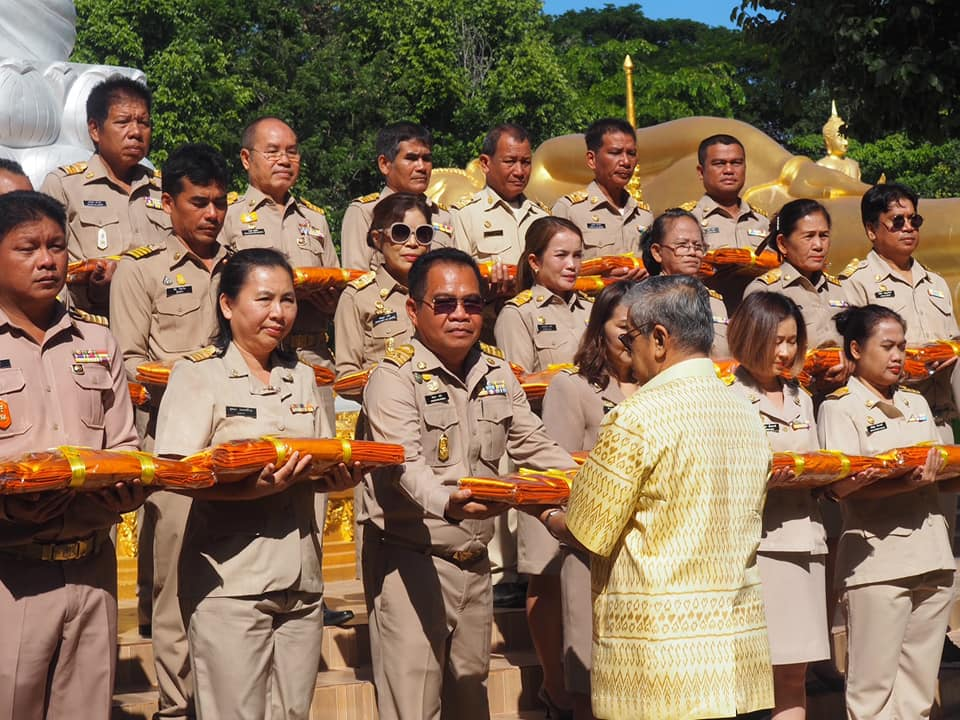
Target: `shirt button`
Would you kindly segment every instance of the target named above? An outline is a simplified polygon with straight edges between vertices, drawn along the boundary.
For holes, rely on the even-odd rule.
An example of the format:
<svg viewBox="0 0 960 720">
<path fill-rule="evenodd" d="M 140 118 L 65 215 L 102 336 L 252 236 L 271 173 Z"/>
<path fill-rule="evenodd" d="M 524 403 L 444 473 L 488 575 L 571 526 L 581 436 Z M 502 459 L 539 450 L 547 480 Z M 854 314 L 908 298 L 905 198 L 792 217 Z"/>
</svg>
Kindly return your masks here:
<svg viewBox="0 0 960 720">
<path fill-rule="evenodd" d="M 49 387 L 45 387 L 44 390 L 49 393 L 50 391 L 51 393 L 51 388 Z"/>
<path fill-rule="evenodd" d="M 58 431 L 59 429 L 59 425 L 57 424 L 53 424 L 52 428 L 54 431 Z"/>
<path fill-rule="evenodd" d="M 285 426 L 283 423 L 279 423 L 278 426 L 278 430 L 282 431 L 285 430 Z"/>
</svg>

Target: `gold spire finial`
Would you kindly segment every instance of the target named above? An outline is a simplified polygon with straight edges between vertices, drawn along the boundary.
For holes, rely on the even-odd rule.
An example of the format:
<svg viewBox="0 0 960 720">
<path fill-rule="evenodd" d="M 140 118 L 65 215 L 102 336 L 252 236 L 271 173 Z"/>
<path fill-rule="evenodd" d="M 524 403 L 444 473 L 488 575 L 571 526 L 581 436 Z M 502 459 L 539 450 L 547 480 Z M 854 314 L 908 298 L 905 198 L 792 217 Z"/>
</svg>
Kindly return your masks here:
<svg viewBox="0 0 960 720">
<path fill-rule="evenodd" d="M 831 116 L 833 117 L 837 117 L 838 115 L 835 99 L 833 100 L 832 101 L 831 112 Z"/>
<path fill-rule="evenodd" d="M 635 129 L 636 125 L 632 79 L 633 63 L 629 53 L 625 58 L 623 66 L 625 72 L 626 88 L 626 112 L 628 121 Z"/>
</svg>

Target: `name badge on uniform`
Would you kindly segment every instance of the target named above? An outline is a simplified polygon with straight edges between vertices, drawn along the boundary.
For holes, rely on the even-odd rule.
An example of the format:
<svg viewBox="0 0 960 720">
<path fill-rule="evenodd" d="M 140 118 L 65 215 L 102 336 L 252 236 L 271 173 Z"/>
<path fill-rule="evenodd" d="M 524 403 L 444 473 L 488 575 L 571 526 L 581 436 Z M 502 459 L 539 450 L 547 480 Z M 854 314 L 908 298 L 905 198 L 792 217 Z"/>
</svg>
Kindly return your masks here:
<svg viewBox="0 0 960 720">
<path fill-rule="evenodd" d="M 185 294 L 192 294 L 192 285 L 181 285 L 183 286 L 170 287 L 166 289 L 166 296 L 169 297 Z"/>
<path fill-rule="evenodd" d="M 767 232 L 757 229 L 748 229 L 747 235 L 751 237 L 766 237 Z"/>
<path fill-rule="evenodd" d="M 780 425 L 777 423 L 764 423 L 764 431 L 771 433 L 779 433 L 780 429 Z"/>
<path fill-rule="evenodd" d="M 145 199 L 145 206 L 150 209 L 162 210 L 163 208 L 162 200 L 161 199 L 148 196 Z"/>
<path fill-rule="evenodd" d="M 0 359 L 0 369 L 6 369 L 11 368 L 11 363 L 10 359 Z"/>
<path fill-rule="evenodd" d="M 379 314 L 374 316 L 372 323 L 374 327 L 378 326 L 380 324 L 385 322 L 396 321 L 398 318 L 397 312 L 393 311 L 394 312 Z"/>
<path fill-rule="evenodd" d="M 254 236 L 265 235 L 265 229 L 261 228 L 243 228 L 241 231 L 242 236 Z"/>
<path fill-rule="evenodd" d="M 499 237 L 503 236 L 503 229 L 493 229 L 489 230 L 484 230 L 484 237 Z"/>
<path fill-rule="evenodd" d="M 12 423 L 12 418 L 8 403 L 4 400 L 0 400 L 0 430 L 8 430 Z"/>
<path fill-rule="evenodd" d="M 425 396 L 425 401 L 427 405 L 430 405 L 438 403 L 445 403 L 449 402 L 449 396 L 447 392 L 440 392 Z"/>
<path fill-rule="evenodd" d="M 930 288 L 928 291 L 928 295 L 939 299 L 943 299 L 946 295 L 941 290 Z"/>
<path fill-rule="evenodd" d="M 895 297 L 895 293 L 893 290 L 883 289 L 875 292 L 875 298 L 882 299 Z"/>
<path fill-rule="evenodd" d="M 257 418 L 257 409 L 255 408 L 235 406 L 226 406 L 225 411 L 226 418 L 234 417 Z"/>
<path fill-rule="evenodd" d="M 104 200 L 83 200 L 83 207 L 106 207 L 108 203 Z"/>
<path fill-rule="evenodd" d="M 538 322 L 537 326 L 537 332 L 550 331 L 556 331 L 557 329 L 556 324 L 546 324 L 548 323 L 540 324 Z"/>
<path fill-rule="evenodd" d="M 703 226 L 703 232 L 707 234 L 716 233 L 720 232 L 719 226 Z"/>
<path fill-rule="evenodd" d="M 606 223 L 592 222 L 587 224 L 587 229 L 592 230 L 606 229 Z"/>
<path fill-rule="evenodd" d="M 313 414 L 316 410 L 316 405 L 312 404 L 290 404 L 290 410 L 292 414 Z"/>
<path fill-rule="evenodd" d="M 887 429 L 887 425 L 885 421 L 882 422 L 871 424 L 867 426 L 867 436 L 871 435 L 876 432 L 882 431 Z"/>
</svg>

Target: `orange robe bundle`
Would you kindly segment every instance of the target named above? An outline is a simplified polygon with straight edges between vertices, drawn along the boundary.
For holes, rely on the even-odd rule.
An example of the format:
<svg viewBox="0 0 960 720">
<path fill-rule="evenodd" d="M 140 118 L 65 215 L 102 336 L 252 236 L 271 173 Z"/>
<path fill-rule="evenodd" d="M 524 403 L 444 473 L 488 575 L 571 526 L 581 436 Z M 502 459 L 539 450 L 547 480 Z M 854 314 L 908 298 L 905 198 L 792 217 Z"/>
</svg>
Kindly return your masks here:
<svg viewBox="0 0 960 720">
<path fill-rule="evenodd" d="M 906 353 L 907 357 L 904 363 L 904 370 L 907 376 L 913 379 L 924 379 L 932 373 L 927 365 L 936 362 L 941 363 L 960 356 L 960 343 L 949 340 L 941 340 L 918 347 L 908 347 Z"/>
<path fill-rule="evenodd" d="M 167 385 L 174 362 L 157 362 L 144 363 L 138 366 L 136 378 L 141 383 L 165 386 Z M 333 384 L 335 377 L 334 371 L 320 365 L 312 365 L 315 376 L 315 381 L 318 386 L 323 386 Z"/>
<path fill-rule="evenodd" d="M 608 277 L 581 275 L 576 279 L 574 288 L 576 291 L 585 293 L 589 295 L 593 295 L 597 294 L 610 285 L 620 280 L 615 277 Z"/>
<path fill-rule="evenodd" d="M 481 275 L 485 280 L 489 280 L 492 274 L 493 268 L 496 264 L 492 261 L 486 261 L 477 263 Z M 517 275 L 517 265 L 504 263 L 503 266 L 507 273 L 507 276 L 511 279 L 515 279 Z"/>
<path fill-rule="evenodd" d="M 339 394 L 346 392 L 360 392 L 365 386 L 369 378 L 369 374 L 374 368 L 370 368 L 365 370 L 356 371 L 343 375 L 334 382 L 333 387 L 334 391 Z M 516 363 L 510 362 L 510 369 L 521 383 L 525 375 L 524 369 Z"/>
<path fill-rule="evenodd" d="M 471 490 L 472 496 L 478 500 L 507 503 L 513 505 L 527 504 L 532 505 L 559 505 L 565 503 L 569 497 L 570 484 L 576 471 L 572 470 L 566 472 L 556 470 L 538 471 L 522 468 L 518 472 L 501 478 L 492 478 L 470 477 L 460 479 L 457 483 L 458 488 Z"/>
<path fill-rule="evenodd" d="M 721 270 L 730 269 L 749 272 L 749 274 L 759 275 L 769 270 L 779 267 L 782 263 L 775 251 L 767 249 L 758 254 L 750 248 L 718 248 L 707 252 L 702 261 L 699 273 L 700 277 L 711 277 Z"/>
<path fill-rule="evenodd" d="M 775 452 L 773 458 L 773 470 L 787 468 L 793 470 L 796 476 L 794 480 L 770 487 L 805 487 L 810 488 L 824 486 L 860 473 L 870 468 L 889 468 L 889 461 L 881 457 L 846 455 L 837 451 L 823 450 L 809 453 L 785 452 Z"/>
<path fill-rule="evenodd" d="M 186 458 L 187 461 L 210 469 L 218 482 L 235 482 L 260 471 L 268 464 L 282 465 L 292 453 L 299 452 L 301 456 L 312 455 L 311 472 L 317 478 L 341 462 L 349 466 L 358 461 L 364 470 L 378 467 L 403 464 L 405 457 L 403 447 L 399 445 L 368 441 L 355 441 L 335 439 L 297 438 L 283 438 L 265 436 L 258 439 L 234 441 L 223 443 Z"/>
<path fill-rule="evenodd" d="M 296 293 L 300 296 L 323 290 L 334 289 L 342 291 L 350 281 L 357 279 L 367 272 L 363 270 L 320 267 L 295 267 L 294 272 L 294 285 Z"/>
<path fill-rule="evenodd" d="M 645 268 L 641 258 L 631 253 L 626 254 L 601 256 L 584 260 L 581 266 L 581 275 L 588 276 L 605 275 L 615 270 L 620 269 L 632 270 Z"/>
<path fill-rule="evenodd" d="M 85 285 L 89 283 L 90 277 L 105 261 L 116 261 L 120 259 L 119 256 L 110 256 L 110 257 L 81 260 L 72 262 L 68 264 L 66 280 L 68 285 Z"/>
<path fill-rule="evenodd" d="M 576 365 L 569 363 L 557 363 L 548 365 L 547 369 L 536 373 L 531 373 L 523 375 L 520 379 L 521 384 L 527 396 L 528 400 L 542 399 L 550 382 L 557 373 L 565 369 L 575 369 Z"/>
<path fill-rule="evenodd" d="M 884 455 L 889 456 L 898 467 L 911 470 L 925 466 L 927 456 L 932 448 L 937 450 L 943 460 L 944 464 L 937 476 L 937 480 L 942 480 L 960 476 L 960 446 L 954 445 L 918 445 L 909 447 L 895 449 Z"/>
<path fill-rule="evenodd" d="M 62 489 L 95 490 L 110 487 L 119 482 L 130 483 L 139 480 L 142 485 L 169 488 L 204 488 L 214 484 L 214 477 L 210 471 L 187 461 L 161 459 L 142 452 L 101 450 L 70 446 L 62 446 L 57 449 L 28 453 L 15 459 L 0 461 L 0 494 L 11 494 Z"/>
<path fill-rule="evenodd" d="M 136 382 L 128 382 L 128 389 L 133 405 L 139 407 L 147 404 L 150 399 L 150 393 L 144 385 Z"/>
</svg>

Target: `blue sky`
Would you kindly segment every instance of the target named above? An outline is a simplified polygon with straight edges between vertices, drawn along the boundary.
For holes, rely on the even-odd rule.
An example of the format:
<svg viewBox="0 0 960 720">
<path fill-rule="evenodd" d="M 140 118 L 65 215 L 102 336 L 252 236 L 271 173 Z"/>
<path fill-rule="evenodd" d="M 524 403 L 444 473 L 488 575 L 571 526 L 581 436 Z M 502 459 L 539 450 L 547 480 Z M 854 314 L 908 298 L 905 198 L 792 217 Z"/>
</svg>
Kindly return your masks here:
<svg viewBox="0 0 960 720">
<path fill-rule="evenodd" d="M 645 15 L 653 19 L 678 18 L 694 19 L 709 25 L 720 25 L 728 27 L 736 27 L 728 20 L 733 7 L 740 4 L 735 0 L 652 0 L 635 0 L 642 8 Z M 571 10 L 579 10 L 590 7 L 601 8 L 607 4 L 620 5 L 632 4 L 630 0 L 544 0 L 544 11 L 548 14 L 555 15 Z"/>
</svg>

